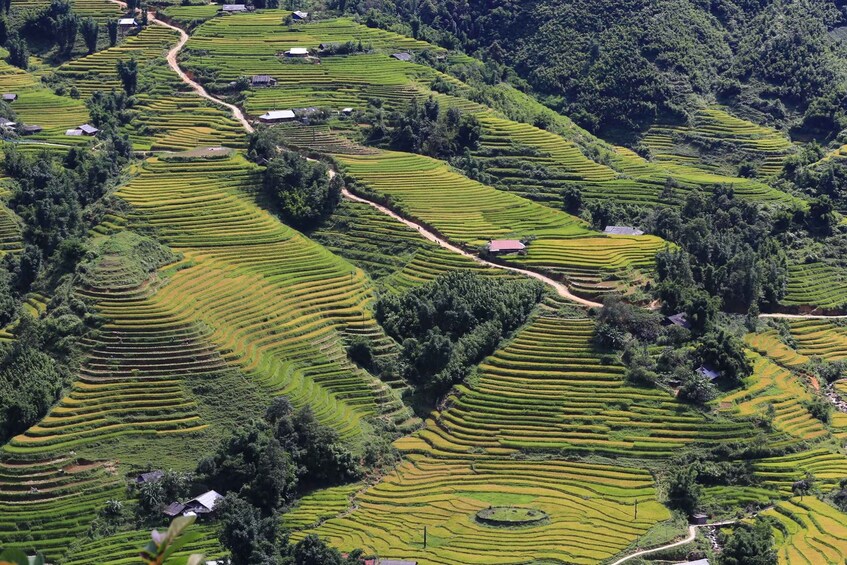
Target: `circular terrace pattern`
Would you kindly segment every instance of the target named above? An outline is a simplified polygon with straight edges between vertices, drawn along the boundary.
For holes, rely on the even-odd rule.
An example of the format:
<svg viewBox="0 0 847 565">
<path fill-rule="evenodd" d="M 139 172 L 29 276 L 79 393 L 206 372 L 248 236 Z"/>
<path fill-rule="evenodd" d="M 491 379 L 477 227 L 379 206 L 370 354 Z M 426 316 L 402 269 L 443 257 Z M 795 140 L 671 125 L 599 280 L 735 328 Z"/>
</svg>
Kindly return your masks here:
<svg viewBox="0 0 847 565">
<path fill-rule="evenodd" d="M 507 506 L 493 506 L 477 512 L 475 517 L 478 522 L 485 525 L 497 527 L 528 527 L 537 525 L 548 522 L 549 517 L 546 513 L 540 510 L 531 508 Z"/>
</svg>

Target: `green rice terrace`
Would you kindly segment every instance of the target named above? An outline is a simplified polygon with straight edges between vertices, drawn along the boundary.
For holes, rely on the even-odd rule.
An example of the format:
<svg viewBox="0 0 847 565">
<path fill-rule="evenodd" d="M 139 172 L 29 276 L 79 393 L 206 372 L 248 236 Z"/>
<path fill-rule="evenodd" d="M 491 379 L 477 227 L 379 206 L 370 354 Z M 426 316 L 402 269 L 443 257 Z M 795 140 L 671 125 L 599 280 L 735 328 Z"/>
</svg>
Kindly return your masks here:
<svg viewBox="0 0 847 565">
<path fill-rule="evenodd" d="M 485 4 L 376 5 L 315 0 L 226 5 L 163 1 L 27 0 L 0 5 L 0 493 L 0 550 L 21 550 L 56 564 L 480 565 L 669 564 L 707 559 L 714 565 L 838 565 L 847 559 L 847 294 L 845 179 L 847 175 L 841 67 L 803 75 L 800 85 L 750 69 L 819 69 L 817 60 L 774 61 L 780 40 L 751 52 L 740 34 L 782 33 L 769 11 L 791 13 L 783 0 L 680 20 L 700 42 L 729 41 L 709 52 L 723 61 L 667 49 L 694 49 L 669 28 L 640 30 L 663 19 L 599 1 L 585 30 L 564 32 L 583 4 L 551 7 L 543 0 L 522 25 L 506 20 L 523 7 Z M 842 55 L 841 15 L 810 8 L 793 41 L 820 32 L 790 56 Z M 532 33 L 550 34 L 562 57 L 549 57 L 549 75 L 533 62 Z M 709 8 L 672 0 L 678 14 Z M 605 28 L 629 32 L 625 45 L 609 38 Z M 588 56 L 576 73 L 571 42 Z M 727 76 L 706 80 L 713 67 Z"/>
</svg>

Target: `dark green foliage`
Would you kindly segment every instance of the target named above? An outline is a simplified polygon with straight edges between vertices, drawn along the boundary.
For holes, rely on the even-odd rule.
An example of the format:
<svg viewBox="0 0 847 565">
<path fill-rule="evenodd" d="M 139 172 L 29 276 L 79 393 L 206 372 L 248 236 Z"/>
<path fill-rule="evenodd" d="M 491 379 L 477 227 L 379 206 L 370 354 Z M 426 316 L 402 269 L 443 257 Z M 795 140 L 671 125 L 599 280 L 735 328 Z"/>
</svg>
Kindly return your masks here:
<svg viewBox="0 0 847 565">
<path fill-rule="evenodd" d="M 273 565 L 282 563 L 278 541 L 279 520 L 277 515 L 264 516 L 260 510 L 231 492 L 216 504 L 216 511 L 220 525 L 219 540 L 231 553 L 230 560 L 233 565 Z"/>
<path fill-rule="evenodd" d="M 567 212 L 576 215 L 582 210 L 583 204 L 583 199 L 581 190 L 575 186 L 568 186 L 562 191 L 563 209 Z"/>
<path fill-rule="evenodd" d="M 816 395 L 810 400 L 803 403 L 805 407 L 813 417 L 819 420 L 825 424 L 829 424 L 831 419 L 832 406 L 826 399 Z"/>
<path fill-rule="evenodd" d="M 745 112 L 756 113 L 785 126 L 796 125 L 805 133 L 830 137 L 845 126 L 845 71 L 839 60 L 843 55 L 827 31 L 844 24 L 845 15 L 834 4 L 815 0 L 754 2 L 731 0 L 710 3 L 693 0 L 536 0 L 520 3 L 504 0 L 434 0 L 410 3 L 379 2 L 380 13 L 369 0 L 333 0 L 329 6 L 362 14 L 368 26 L 389 28 L 402 24 L 411 35 L 451 48 L 461 48 L 484 59 L 489 82 L 509 75 L 505 65 L 513 68 L 553 106 L 590 130 L 614 133 L 620 129 L 634 130 L 660 119 L 683 119 L 690 107 L 690 95 L 715 96 Z"/>
<path fill-rule="evenodd" d="M 684 467 L 676 467 L 668 479 L 668 505 L 672 508 L 678 509 L 690 514 L 696 510 L 699 506 L 702 493 L 702 489 L 696 480 L 696 472 L 693 467 L 688 466 Z"/>
<path fill-rule="evenodd" d="M 714 387 L 708 379 L 696 373 L 688 373 L 678 392 L 677 398 L 681 401 L 698 405 L 703 405 L 714 397 L 716 393 Z"/>
<path fill-rule="evenodd" d="M 5 15 L 0 14 L 0 45 L 5 45 L 9 38 L 9 22 L 5 16 Z"/>
<path fill-rule="evenodd" d="M 28 67 L 29 51 L 24 41 L 18 37 L 11 37 L 6 44 L 6 48 L 8 52 L 7 62 L 12 65 L 20 68 L 26 70 Z"/>
<path fill-rule="evenodd" d="M 99 32 L 99 24 L 92 18 L 90 17 L 83 20 L 81 24 L 81 30 L 89 55 L 96 51 Z"/>
<path fill-rule="evenodd" d="M 91 119 L 91 123 L 100 129 L 105 130 L 116 131 L 118 127 L 129 123 L 132 117 L 132 109 L 136 99 L 123 92 L 117 92 L 113 90 L 109 93 L 105 93 L 101 91 L 95 91 L 86 103 Z"/>
<path fill-rule="evenodd" d="M 256 507 L 268 513 L 272 512 L 283 505 L 292 501 L 297 487 L 297 479 L 290 455 L 282 451 L 279 442 L 272 434 L 268 426 L 263 422 L 254 421 L 239 429 L 230 437 L 223 441 L 215 455 L 200 462 L 197 469 L 198 479 L 201 483 L 222 493 L 236 493 Z"/>
<path fill-rule="evenodd" d="M 619 349 L 630 339 L 636 339 L 646 342 L 655 341 L 660 331 L 660 316 L 655 312 L 626 303 L 619 296 L 609 296 L 604 299 L 603 306 L 597 317 L 597 329 L 595 335 L 595 341 L 600 347 L 612 349 Z"/>
<path fill-rule="evenodd" d="M 385 126 L 381 124 L 375 125 L 370 134 L 371 141 L 381 141 L 384 136 L 388 135 L 391 148 L 398 150 L 423 154 L 438 158 L 447 158 L 460 155 L 467 149 L 473 150 L 478 147 L 482 131 L 480 123 L 473 115 L 465 114 L 453 107 L 444 112 L 437 100 L 430 96 L 421 106 L 415 97 L 404 114 L 396 114 L 389 116 L 388 121 L 392 126 L 386 130 Z"/>
<path fill-rule="evenodd" d="M 313 227 L 319 222 L 329 216 L 339 203 L 343 184 L 340 176 L 330 177 L 328 168 L 322 163 L 312 162 L 293 152 L 287 152 L 270 160 L 264 174 L 263 185 L 265 193 L 274 205 L 285 222 L 299 229 L 307 229 Z M 257 152 L 262 150 L 254 148 Z"/>
<path fill-rule="evenodd" d="M 744 313 L 755 307 L 765 308 L 775 306 L 787 291 L 787 259 L 784 251 L 774 236 L 774 221 L 756 205 L 736 198 L 731 189 L 718 189 L 708 197 L 698 192 L 691 193 L 680 211 L 670 208 L 659 209 L 650 223 L 652 232 L 679 245 L 680 250 L 666 249 L 657 255 L 657 273 L 659 281 L 656 290 L 657 297 L 663 299 L 667 313 L 686 311 L 694 315 L 695 332 L 707 329 L 719 304 L 709 302 L 707 295 L 718 298 L 724 309 Z"/>
<path fill-rule="evenodd" d="M 742 523 L 737 524 L 732 534 L 727 540 L 720 557 L 719 565 L 774 565 L 778 563 L 777 554 L 773 546 L 773 538 L 770 523 L 758 517 L 752 526 Z"/>
<path fill-rule="evenodd" d="M 28 14 L 20 29 L 23 37 L 38 42 L 46 41 L 56 45 L 58 56 L 69 57 L 75 43 L 80 22 L 68 0 L 52 0 L 50 4 L 39 10 Z"/>
<path fill-rule="evenodd" d="M 23 432 L 43 417 L 58 398 L 70 375 L 42 350 L 41 337 L 33 324 L 24 317 L 19 328 L 19 337 L 11 344 L 0 349 L 0 429 L 0 443 L 4 443 L 14 436 Z"/>
<path fill-rule="evenodd" d="M 295 412 L 287 398 L 281 397 L 274 400 L 267 412 L 265 420 L 253 421 L 237 430 L 233 435 L 222 442 L 214 456 L 202 460 L 197 467 L 198 482 L 206 488 L 213 488 L 223 493 L 234 492 L 267 515 L 292 502 L 298 489 L 335 485 L 358 479 L 360 471 L 349 450 L 341 442 L 336 431 L 317 422 L 309 407 Z"/>
<path fill-rule="evenodd" d="M 109 38 L 109 43 L 112 48 L 117 44 L 118 32 L 118 21 L 111 18 L 107 20 L 106 25 Z"/>
<path fill-rule="evenodd" d="M 543 286 L 536 281 L 491 279 L 467 271 L 459 271 L 446 274 L 401 296 L 387 295 L 380 298 L 375 305 L 375 316 L 390 335 L 403 344 L 402 360 L 407 376 L 420 386 L 437 393 L 442 393 L 468 376 L 472 366 L 494 351 L 502 336 L 508 335 L 522 325 L 543 294 Z"/>
<path fill-rule="evenodd" d="M 192 478 L 190 474 L 168 470 L 161 479 L 153 481 L 147 481 L 135 486 L 135 493 L 138 501 L 137 514 L 142 522 L 149 519 L 156 524 L 160 519 L 161 513 L 164 507 L 174 501 L 190 498 L 190 491 Z"/>
<path fill-rule="evenodd" d="M 314 534 L 310 534 L 294 545 L 292 552 L 293 565 L 359 565 L 362 561 L 360 550 L 355 550 L 344 558 L 339 551 L 329 546 Z"/>
<path fill-rule="evenodd" d="M 135 58 L 132 58 L 127 61 L 119 60 L 116 64 L 117 71 L 125 92 L 128 96 L 132 96 L 136 93 L 138 77 L 138 66 Z"/>
<path fill-rule="evenodd" d="M 745 354 L 743 341 L 723 329 L 719 331 L 705 335 L 697 351 L 697 357 L 699 362 L 715 370 L 732 386 L 737 386 L 741 384 L 742 380 L 752 374 L 753 368 Z"/>
</svg>

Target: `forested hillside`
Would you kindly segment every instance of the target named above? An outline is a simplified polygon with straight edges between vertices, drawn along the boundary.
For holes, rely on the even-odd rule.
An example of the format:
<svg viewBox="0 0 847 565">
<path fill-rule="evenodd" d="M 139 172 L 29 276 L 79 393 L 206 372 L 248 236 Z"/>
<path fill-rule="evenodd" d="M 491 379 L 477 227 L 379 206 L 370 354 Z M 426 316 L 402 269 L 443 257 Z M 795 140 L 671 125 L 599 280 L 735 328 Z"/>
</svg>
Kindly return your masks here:
<svg viewBox="0 0 847 565">
<path fill-rule="evenodd" d="M 385 2 L 338 0 L 337 7 L 364 15 L 378 24 L 406 30 L 412 35 L 451 48 L 460 48 L 487 61 L 493 81 L 502 78 L 510 67 L 549 104 L 592 132 L 606 135 L 641 129 L 656 121 L 684 121 L 690 117 L 697 101 L 716 100 L 733 108 L 742 115 L 805 135 L 830 138 L 846 127 L 845 98 L 847 91 L 846 45 L 838 30 L 846 24 L 845 3 L 825 0 L 727 0 L 700 2 L 693 0 L 609 0 L 455 1 Z"/>
</svg>

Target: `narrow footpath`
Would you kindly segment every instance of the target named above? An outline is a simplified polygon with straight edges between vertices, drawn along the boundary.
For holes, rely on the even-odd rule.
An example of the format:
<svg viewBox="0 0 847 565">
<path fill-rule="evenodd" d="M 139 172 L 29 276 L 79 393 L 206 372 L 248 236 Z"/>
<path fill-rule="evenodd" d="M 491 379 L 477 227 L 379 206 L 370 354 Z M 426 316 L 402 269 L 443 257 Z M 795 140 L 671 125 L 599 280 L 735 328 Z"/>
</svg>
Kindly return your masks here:
<svg viewBox="0 0 847 565">
<path fill-rule="evenodd" d="M 619 559 L 609 565 L 618 565 L 639 557 L 677 547 L 693 542 L 696 536 L 696 528 L 716 527 L 734 524 L 736 520 L 731 520 L 701 525 L 690 525 L 688 529 L 688 535 L 681 540 L 653 548 L 637 551 Z"/>
<path fill-rule="evenodd" d="M 588 307 L 602 307 L 601 303 L 593 301 L 577 296 L 564 284 L 538 272 L 491 262 L 483 259 L 452 244 L 428 230 L 420 224 L 399 215 L 382 205 L 352 193 L 345 188 L 342 195 L 352 201 L 366 204 L 417 231 L 425 238 L 452 252 L 465 256 L 480 264 L 517 273 L 534 278 L 553 288 L 559 296 L 578 304 Z M 189 39 L 188 33 L 176 26 L 156 18 L 155 13 L 148 13 L 148 21 L 175 31 L 179 34 L 180 39 L 169 51 L 166 58 L 171 69 L 197 94 L 213 103 L 229 110 L 234 117 L 249 134 L 255 131 L 241 109 L 209 94 L 202 85 L 196 82 L 181 69 L 177 60 L 179 54 Z M 760 317 L 782 318 L 825 319 L 847 318 L 847 315 L 830 316 L 772 313 L 774 314 L 761 314 Z M 108 0 L 126 9 L 126 3 L 119 0 Z M 335 172 L 331 171 L 334 177 Z"/>
</svg>

